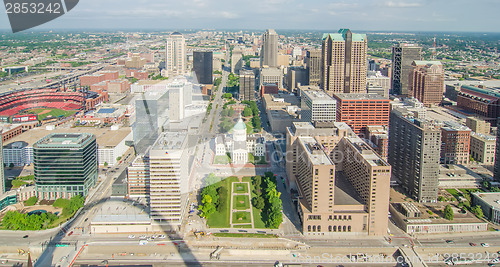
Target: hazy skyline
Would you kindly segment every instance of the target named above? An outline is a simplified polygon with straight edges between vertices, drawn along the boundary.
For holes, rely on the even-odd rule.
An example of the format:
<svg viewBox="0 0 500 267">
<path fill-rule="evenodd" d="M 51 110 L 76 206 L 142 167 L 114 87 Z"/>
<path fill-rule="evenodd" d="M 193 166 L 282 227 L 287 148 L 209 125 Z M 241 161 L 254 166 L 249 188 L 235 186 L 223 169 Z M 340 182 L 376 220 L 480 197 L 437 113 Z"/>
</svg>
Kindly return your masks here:
<svg viewBox="0 0 500 267">
<path fill-rule="evenodd" d="M 287 29 L 335 30 L 341 28 L 347 28 L 371 31 L 463 31 L 498 32 L 499 19 L 496 13 L 500 8 L 500 1 L 490 0 L 481 0 L 473 1 L 457 0 L 452 2 L 441 0 L 370 1 L 366 0 L 352 1 L 338 1 L 316 0 L 309 1 L 289 0 L 260 0 L 248 1 L 210 0 L 187 0 L 183 1 L 161 0 L 139 0 L 135 1 L 117 0 L 82 0 L 71 12 L 55 20 L 38 27 L 36 29 L 164 29 L 208 28 L 213 29 L 264 29 L 268 28 Z M 4 7 L 0 21 L 1 29 L 10 28 Z"/>
</svg>

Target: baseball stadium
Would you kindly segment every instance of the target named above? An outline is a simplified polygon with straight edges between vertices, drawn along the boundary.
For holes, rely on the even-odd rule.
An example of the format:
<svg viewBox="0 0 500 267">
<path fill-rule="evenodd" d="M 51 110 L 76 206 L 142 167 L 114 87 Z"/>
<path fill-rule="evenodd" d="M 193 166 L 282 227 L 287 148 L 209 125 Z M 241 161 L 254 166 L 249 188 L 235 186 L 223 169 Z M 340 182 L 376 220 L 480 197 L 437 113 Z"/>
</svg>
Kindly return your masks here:
<svg viewBox="0 0 500 267">
<path fill-rule="evenodd" d="M 0 94 L 0 122 L 18 123 L 32 121 L 42 121 L 48 119 L 66 117 L 70 116 L 81 110 L 87 109 L 89 100 L 94 100 L 102 97 L 94 92 L 85 92 L 63 91 L 59 89 L 34 89 L 32 90 L 21 90 Z"/>
</svg>

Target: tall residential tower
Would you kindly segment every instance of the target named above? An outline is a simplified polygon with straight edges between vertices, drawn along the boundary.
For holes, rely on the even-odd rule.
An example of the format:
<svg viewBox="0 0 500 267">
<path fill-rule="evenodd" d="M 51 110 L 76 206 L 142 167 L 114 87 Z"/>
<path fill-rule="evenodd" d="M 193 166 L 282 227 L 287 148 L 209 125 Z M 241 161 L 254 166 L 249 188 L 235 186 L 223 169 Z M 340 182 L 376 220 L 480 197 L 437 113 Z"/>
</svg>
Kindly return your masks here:
<svg viewBox="0 0 500 267">
<path fill-rule="evenodd" d="M 178 32 L 174 32 L 166 39 L 166 57 L 165 66 L 168 76 L 172 76 L 181 75 L 185 73 L 186 65 L 186 45 L 184 36 Z"/>
<path fill-rule="evenodd" d="M 261 50 L 261 67 L 267 66 L 270 67 L 278 67 L 278 36 L 274 29 L 269 29 L 264 33 L 263 38 L 263 42 Z"/>
</svg>

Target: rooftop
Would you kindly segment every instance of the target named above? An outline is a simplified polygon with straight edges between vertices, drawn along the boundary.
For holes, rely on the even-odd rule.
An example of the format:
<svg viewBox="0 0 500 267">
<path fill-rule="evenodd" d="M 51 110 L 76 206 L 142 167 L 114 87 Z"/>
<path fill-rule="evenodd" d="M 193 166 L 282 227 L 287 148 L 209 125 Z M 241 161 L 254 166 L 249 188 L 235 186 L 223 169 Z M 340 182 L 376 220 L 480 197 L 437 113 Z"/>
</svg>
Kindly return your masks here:
<svg viewBox="0 0 500 267">
<path fill-rule="evenodd" d="M 22 141 L 28 143 L 28 146 L 33 146 L 34 143 L 46 136 L 52 133 L 57 134 L 65 133 L 68 134 L 92 134 L 96 136 L 99 147 L 113 147 L 117 145 L 124 139 L 131 134 L 132 131 L 130 127 L 124 127 L 117 130 L 111 130 L 108 128 L 82 127 L 76 127 L 74 128 L 56 128 L 53 130 L 47 130 L 43 128 L 35 128 L 25 132 L 7 141 L 6 144 Z"/>
<path fill-rule="evenodd" d="M 329 37 L 333 40 L 331 41 L 345 41 L 345 36 L 348 30 L 349 29 L 340 29 L 338 33 L 324 33 L 322 39 L 324 40 Z M 366 41 L 366 34 L 358 34 L 352 33 L 352 41 L 357 42 L 362 42 Z"/>
<path fill-rule="evenodd" d="M 471 131 L 471 129 L 466 126 L 460 124 L 454 121 L 445 121 L 443 126 L 442 129 L 446 131 Z"/>
<path fill-rule="evenodd" d="M 314 138 L 310 137 L 299 137 L 299 139 L 303 144 L 307 153 L 307 155 L 313 165 L 334 165 L 330 158 L 326 155 L 321 146 Z"/>
<path fill-rule="evenodd" d="M 357 137 L 345 137 L 346 140 L 353 144 L 353 145 L 358 151 L 361 156 L 372 166 L 389 166 L 389 164 L 384 160 L 377 154 L 376 154 L 368 144 L 359 137 L 355 136 Z"/>
<path fill-rule="evenodd" d="M 378 94 L 373 93 L 371 94 L 361 94 L 341 93 L 337 93 L 333 95 L 342 100 L 387 100 L 385 101 L 389 102 L 389 100 Z"/>
<path fill-rule="evenodd" d="M 315 103 L 320 103 L 329 104 L 336 103 L 336 100 L 334 99 L 323 91 L 322 90 L 318 90 L 312 89 L 308 86 L 303 86 L 299 87 L 301 94 L 302 95 L 304 95 L 308 98 Z"/>
<path fill-rule="evenodd" d="M 153 149 L 156 150 L 180 150 L 184 148 L 187 140 L 187 135 L 186 133 L 176 132 L 165 132 L 161 134 L 153 145 Z"/>
<path fill-rule="evenodd" d="M 34 144 L 38 147 L 73 147 L 77 148 L 86 145 L 94 136 L 93 134 L 85 133 L 51 133 Z"/>
<path fill-rule="evenodd" d="M 480 133 L 472 132 L 471 135 L 471 137 L 476 137 L 474 138 L 488 141 L 495 141 L 496 139 L 496 137 L 491 135 L 487 135 Z"/>
<path fill-rule="evenodd" d="M 500 209 L 500 193 L 496 192 L 492 192 L 482 193 L 477 192 L 472 194 L 481 199 L 489 205 L 490 205 L 496 209 Z"/>
</svg>

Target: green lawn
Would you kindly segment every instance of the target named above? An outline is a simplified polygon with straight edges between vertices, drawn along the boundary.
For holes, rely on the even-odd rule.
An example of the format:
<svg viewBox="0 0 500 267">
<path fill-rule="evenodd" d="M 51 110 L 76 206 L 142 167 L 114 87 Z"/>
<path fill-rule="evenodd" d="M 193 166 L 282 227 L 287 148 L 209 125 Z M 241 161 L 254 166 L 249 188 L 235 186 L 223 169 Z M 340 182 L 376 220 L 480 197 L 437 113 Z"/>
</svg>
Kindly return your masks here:
<svg viewBox="0 0 500 267">
<path fill-rule="evenodd" d="M 245 210 L 250 208 L 249 198 L 248 195 L 238 195 L 233 197 L 233 209 L 241 210 Z"/>
<path fill-rule="evenodd" d="M 237 212 L 233 212 L 232 217 L 233 224 L 240 223 L 251 223 L 250 213 L 248 212 L 241 211 Z"/>
<path fill-rule="evenodd" d="M 458 201 L 458 199 L 461 195 L 462 197 L 462 193 L 461 193 L 455 189 L 446 189 L 446 191 L 453 195 Z"/>
<path fill-rule="evenodd" d="M 214 157 L 214 162 L 212 163 L 217 164 L 229 164 L 230 160 L 230 158 L 226 155 L 219 156 L 221 155 L 217 156 Z"/>
<path fill-rule="evenodd" d="M 72 115 L 76 113 L 76 111 L 74 110 L 67 111 L 59 109 L 41 108 L 37 109 L 34 109 L 27 112 L 30 113 L 34 113 L 38 114 L 46 110 L 52 110 L 49 112 L 44 114 L 38 115 L 38 120 L 40 120 L 40 121 L 50 116 L 56 118 L 62 115 L 63 117 L 67 117 Z"/>
<path fill-rule="evenodd" d="M 253 212 L 254 228 L 262 228 L 262 229 L 266 228 L 265 224 L 262 219 L 262 215 L 260 210 L 259 210 L 254 207 L 253 208 Z"/>
<path fill-rule="evenodd" d="M 269 163 L 266 161 L 266 157 L 264 156 L 255 156 L 255 164 L 260 165 L 260 164 L 264 165 Z"/>
<path fill-rule="evenodd" d="M 233 237 L 252 238 L 277 238 L 277 236 L 272 234 L 266 234 L 248 233 L 213 233 L 214 236 L 219 237 Z"/>
<path fill-rule="evenodd" d="M 246 183 L 235 183 L 233 184 L 234 192 L 235 193 L 247 193 L 248 191 L 248 187 Z"/>
<path fill-rule="evenodd" d="M 230 204 L 230 200 L 231 184 L 232 182 L 236 182 L 238 181 L 237 177 L 232 176 L 225 179 L 215 184 L 217 188 L 219 186 L 224 186 L 227 190 L 228 194 L 226 199 L 227 199 L 225 207 L 222 208 L 221 212 L 216 211 L 216 212 L 211 215 L 207 221 L 207 225 L 212 228 L 226 228 L 230 227 L 229 220 L 229 218 L 231 210 L 229 206 Z"/>
<path fill-rule="evenodd" d="M 248 121 L 244 123 L 248 126 L 246 128 L 247 134 L 252 134 L 254 130 L 252 125 L 251 121 Z"/>
<path fill-rule="evenodd" d="M 235 225 L 234 228 L 252 228 L 252 225 L 250 224 L 246 224 L 242 225 Z"/>
</svg>

